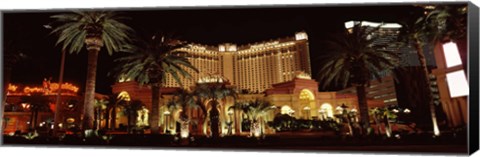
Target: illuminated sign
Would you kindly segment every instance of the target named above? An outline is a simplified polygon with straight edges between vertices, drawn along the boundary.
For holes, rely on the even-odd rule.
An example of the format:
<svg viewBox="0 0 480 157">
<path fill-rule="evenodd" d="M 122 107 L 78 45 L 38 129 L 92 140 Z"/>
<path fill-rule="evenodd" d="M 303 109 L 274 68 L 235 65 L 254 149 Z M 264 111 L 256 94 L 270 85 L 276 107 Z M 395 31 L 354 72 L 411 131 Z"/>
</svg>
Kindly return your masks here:
<svg viewBox="0 0 480 157">
<path fill-rule="evenodd" d="M 23 89 L 16 85 L 10 84 L 9 83 L 8 92 L 9 90 L 8 95 L 29 95 L 33 93 L 42 93 L 46 95 L 54 94 L 58 91 L 59 87 L 59 83 L 49 83 L 42 86 L 38 86 L 34 87 L 28 86 L 23 87 Z M 64 94 L 71 93 L 77 93 L 79 89 L 78 87 L 72 84 L 68 83 L 63 83 L 61 88 L 64 93 Z"/>
<path fill-rule="evenodd" d="M 253 49 L 256 48 L 260 48 L 264 47 L 277 45 L 279 42 L 277 41 L 273 41 L 275 42 L 269 42 L 260 44 L 252 45 L 249 47 Z"/>
</svg>

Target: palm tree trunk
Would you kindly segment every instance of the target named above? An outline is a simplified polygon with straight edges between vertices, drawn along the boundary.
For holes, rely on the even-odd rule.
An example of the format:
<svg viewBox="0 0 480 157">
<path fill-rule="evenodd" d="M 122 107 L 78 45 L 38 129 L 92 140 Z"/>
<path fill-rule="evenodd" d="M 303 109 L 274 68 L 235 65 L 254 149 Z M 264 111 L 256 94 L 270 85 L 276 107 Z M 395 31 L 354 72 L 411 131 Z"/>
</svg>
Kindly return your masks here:
<svg viewBox="0 0 480 157">
<path fill-rule="evenodd" d="M 361 122 L 363 124 L 362 127 L 364 135 L 368 133 L 367 130 L 370 126 L 369 121 L 368 108 L 366 96 L 365 85 L 363 84 L 356 86 L 357 96 L 359 107 Z"/>
<path fill-rule="evenodd" d="M 160 95 L 160 85 L 158 82 L 154 82 L 151 87 L 152 91 L 152 108 L 150 119 L 150 123 L 151 133 L 154 134 L 158 134 L 159 132 L 159 109 L 160 101 L 159 103 Z"/>
<path fill-rule="evenodd" d="M 88 53 L 88 59 L 86 83 L 85 93 L 84 104 L 84 109 L 83 128 L 84 130 L 91 129 L 93 128 L 94 106 L 95 93 L 96 73 L 99 50 L 95 49 L 90 49 Z"/>
<path fill-rule="evenodd" d="M 116 107 L 113 107 L 111 117 L 111 125 L 110 129 L 111 129 L 115 130 L 116 124 Z"/>
<path fill-rule="evenodd" d="M 218 127 L 219 121 L 219 113 L 217 109 L 217 103 L 218 103 L 215 99 L 213 100 L 212 101 L 212 107 L 210 111 L 210 118 L 211 126 L 210 124 L 212 136 L 214 138 L 218 138 L 219 136 L 219 125 Z"/>
<path fill-rule="evenodd" d="M 426 90 L 428 104 L 430 107 L 430 113 L 432 121 L 434 135 L 437 136 L 441 135 L 440 134 L 440 133 L 437 122 L 435 112 L 435 106 L 434 106 L 432 93 L 430 89 L 431 86 L 429 74 L 427 66 L 426 60 L 423 49 L 420 39 L 417 38 L 419 37 L 415 37 L 415 48 L 416 48 L 419 61 L 420 64 L 423 70 L 425 76 L 423 81 L 425 84 L 425 89 L 427 89 L 427 92 Z"/>
<path fill-rule="evenodd" d="M 94 118 L 93 125 L 93 129 L 96 129 L 97 127 L 98 122 L 97 124 L 98 118 L 98 108 L 94 108 Z"/>
<path fill-rule="evenodd" d="M 62 51 L 62 55 L 60 67 L 59 82 L 58 81 L 59 86 L 58 88 L 56 100 L 55 104 L 54 123 L 53 136 L 57 136 L 56 135 L 59 129 L 59 124 L 61 120 L 60 115 L 60 114 L 61 94 L 63 81 L 64 69 L 65 61 L 65 57 L 66 53 L 64 48 Z"/>
</svg>

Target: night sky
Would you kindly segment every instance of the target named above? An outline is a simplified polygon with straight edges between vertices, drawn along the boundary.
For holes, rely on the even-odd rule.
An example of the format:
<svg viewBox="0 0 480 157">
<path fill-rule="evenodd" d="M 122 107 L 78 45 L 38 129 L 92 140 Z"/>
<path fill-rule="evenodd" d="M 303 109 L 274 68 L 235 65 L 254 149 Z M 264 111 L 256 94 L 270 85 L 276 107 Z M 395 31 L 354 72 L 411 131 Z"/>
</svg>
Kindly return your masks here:
<svg viewBox="0 0 480 157">
<path fill-rule="evenodd" d="M 260 8 L 256 7 L 246 8 L 203 8 L 177 9 L 156 8 L 133 10 L 118 10 L 121 15 L 131 18 L 125 22 L 135 30 L 139 36 L 147 36 L 155 32 L 165 32 L 172 33 L 184 40 L 192 42 L 210 45 L 216 45 L 227 42 L 241 44 L 250 43 L 290 36 L 296 32 L 304 30 L 309 36 L 310 49 L 313 74 L 317 72 L 318 66 L 314 59 L 322 53 L 322 40 L 327 40 L 330 34 L 344 30 L 344 22 L 351 20 L 365 20 L 379 22 L 397 22 L 418 13 L 418 9 L 409 4 L 390 6 L 354 6 L 346 7 L 328 6 L 314 6 L 276 7 Z M 30 57 L 16 66 L 12 75 L 12 83 L 40 84 L 45 77 L 52 77 L 52 82 L 57 82 L 60 62 L 60 46 L 55 47 L 56 37 L 48 34 L 51 32 L 42 26 L 51 22 L 50 15 L 61 13 L 58 11 L 40 11 L 36 12 L 6 12 L 3 16 L 3 23 L 4 41 L 13 41 Z M 67 54 L 64 80 L 80 86 L 83 93 L 86 74 L 87 54 L 85 49 L 78 54 Z M 112 77 L 106 75 L 114 66 L 113 61 L 118 55 L 109 56 L 103 48 L 99 56 L 97 76 L 97 92 L 107 94 L 111 92 L 111 86 L 114 82 Z"/>
</svg>

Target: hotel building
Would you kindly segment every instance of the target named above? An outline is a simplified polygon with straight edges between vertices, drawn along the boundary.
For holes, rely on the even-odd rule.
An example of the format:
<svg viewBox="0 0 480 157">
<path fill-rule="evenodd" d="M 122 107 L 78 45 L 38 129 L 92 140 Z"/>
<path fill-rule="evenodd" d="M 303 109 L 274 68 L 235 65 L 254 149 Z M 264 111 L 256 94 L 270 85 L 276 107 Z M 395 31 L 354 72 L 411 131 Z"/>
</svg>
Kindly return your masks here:
<svg viewBox="0 0 480 157">
<path fill-rule="evenodd" d="M 247 90 L 254 93 L 260 93 L 272 87 L 272 84 L 284 82 L 291 80 L 295 77 L 296 73 L 300 71 L 311 74 L 308 44 L 308 35 L 304 32 L 297 32 L 294 37 L 289 37 L 257 43 L 243 45 L 239 45 L 228 43 L 215 46 L 211 46 L 196 44 L 192 44 L 190 47 L 181 49 L 188 53 L 188 59 L 200 72 L 196 73 L 192 70 L 188 68 L 188 72 L 194 76 L 190 79 L 182 78 L 183 88 L 188 88 L 194 85 L 199 79 L 208 75 L 220 75 L 230 80 L 230 83 L 240 90 Z M 180 87 L 180 85 L 168 74 L 166 83 L 166 87 Z"/>
<path fill-rule="evenodd" d="M 229 98 L 221 101 L 218 108 L 222 135 L 228 134 L 226 122 L 232 122 L 233 134 L 248 134 L 241 126 L 246 115 L 237 110 L 232 113 L 228 109 L 233 105 L 235 101 L 239 102 L 259 99 L 267 101 L 275 105 L 277 109 L 264 117 L 264 124 L 272 120 L 276 114 L 288 114 L 299 119 L 318 119 L 335 118 L 340 106 L 344 105 L 349 109 L 358 109 L 358 102 L 356 96 L 351 94 L 342 94 L 335 92 L 318 92 L 319 83 L 311 78 L 310 58 L 309 54 L 308 37 L 305 32 L 298 32 L 294 36 L 250 44 L 240 45 L 229 43 L 212 46 L 193 44 L 187 48 L 182 49 L 187 52 L 188 60 L 199 69 L 199 73 L 188 70 L 194 77 L 190 79 L 182 79 L 182 87 L 174 81 L 172 77 L 168 76 L 165 86 L 161 89 L 162 97 L 160 101 L 159 113 L 169 113 L 160 115 L 159 127 L 166 133 L 178 133 L 178 126 L 174 124 L 179 122 L 179 111 L 170 111 L 166 104 L 174 95 L 177 90 L 181 88 L 193 89 L 197 83 L 204 83 L 213 80 L 221 80 L 230 86 L 241 91 L 236 100 Z M 151 109 L 151 92 L 148 86 L 140 86 L 137 82 L 123 80 L 112 85 L 112 92 L 129 96 L 131 100 L 137 99 L 145 103 L 147 109 Z M 190 134 L 207 134 L 208 118 L 204 119 L 200 117 L 208 117 L 198 109 L 190 109 L 186 112 L 190 118 Z M 369 107 L 378 107 L 384 105 L 383 101 L 373 100 L 368 100 Z M 266 133 L 275 133 L 274 129 L 263 124 L 262 129 Z M 208 111 L 212 108 L 208 104 L 204 104 Z"/>
</svg>

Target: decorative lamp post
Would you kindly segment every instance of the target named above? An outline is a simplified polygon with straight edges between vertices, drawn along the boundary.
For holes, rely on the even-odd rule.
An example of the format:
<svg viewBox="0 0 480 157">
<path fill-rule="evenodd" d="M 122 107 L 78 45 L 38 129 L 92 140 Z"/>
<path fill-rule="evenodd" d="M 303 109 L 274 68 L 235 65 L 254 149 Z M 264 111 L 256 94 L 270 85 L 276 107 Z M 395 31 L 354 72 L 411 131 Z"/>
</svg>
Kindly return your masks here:
<svg viewBox="0 0 480 157">
<path fill-rule="evenodd" d="M 165 119 L 165 133 L 169 133 L 169 127 L 170 129 L 169 125 L 169 121 L 170 111 L 166 110 L 168 111 L 163 112 Z"/>
</svg>

